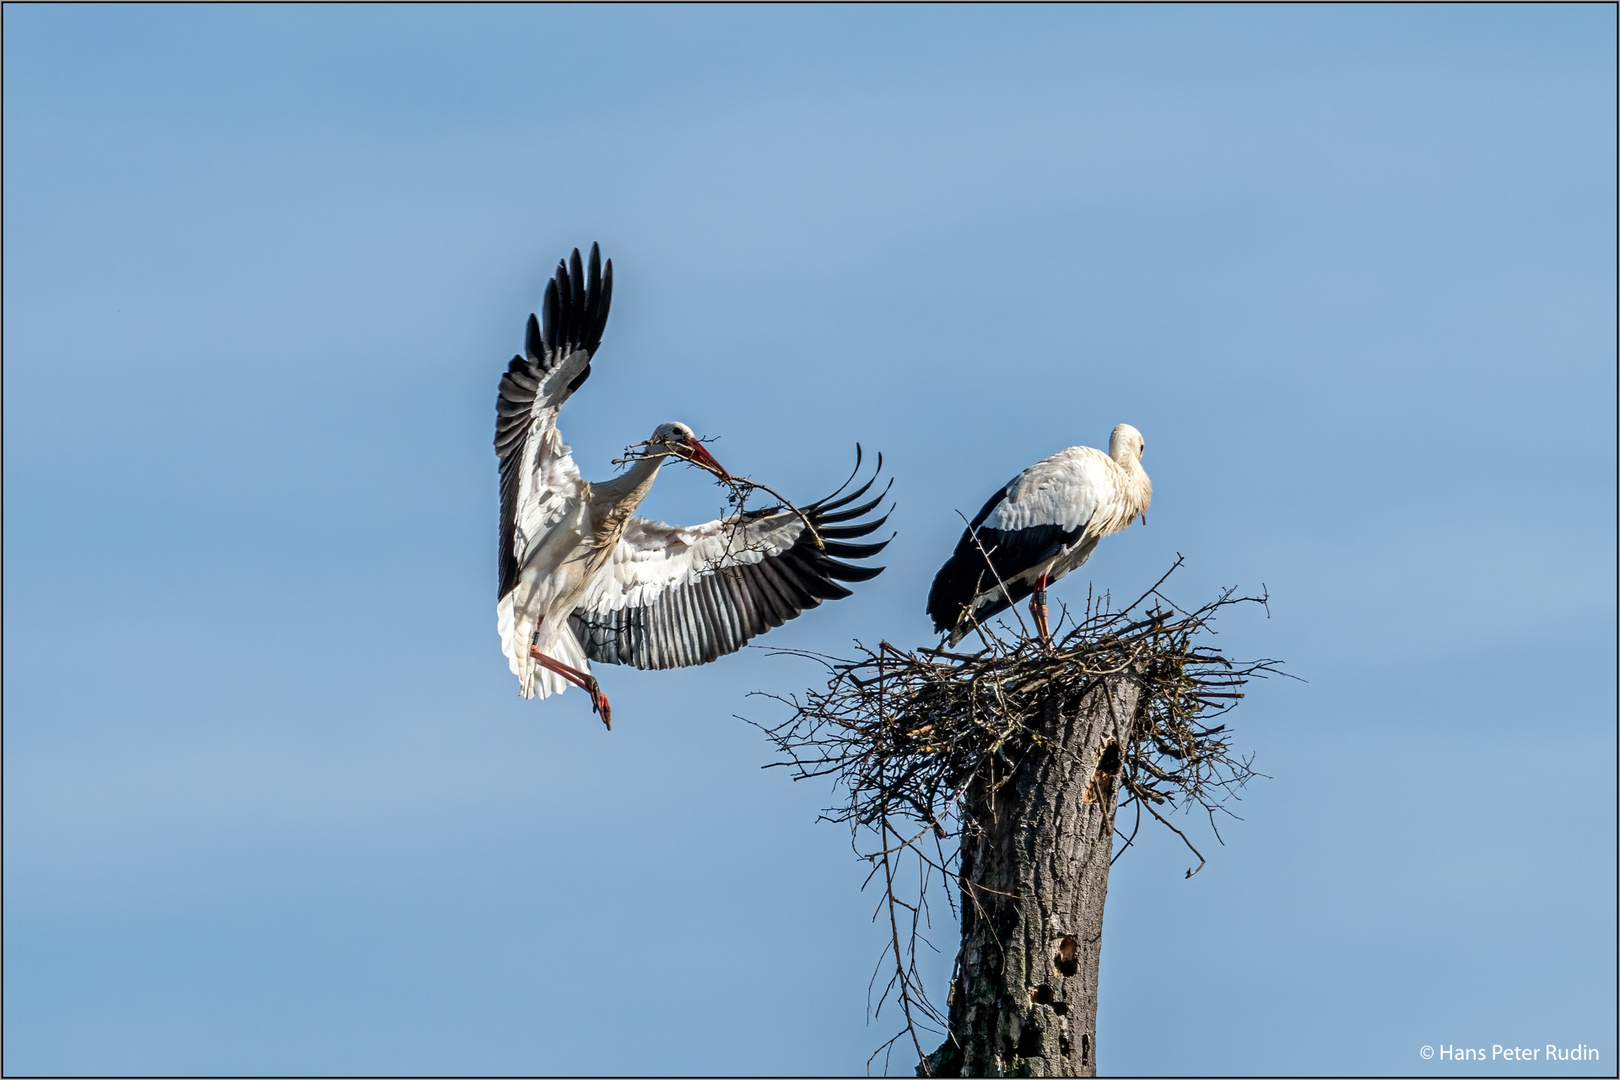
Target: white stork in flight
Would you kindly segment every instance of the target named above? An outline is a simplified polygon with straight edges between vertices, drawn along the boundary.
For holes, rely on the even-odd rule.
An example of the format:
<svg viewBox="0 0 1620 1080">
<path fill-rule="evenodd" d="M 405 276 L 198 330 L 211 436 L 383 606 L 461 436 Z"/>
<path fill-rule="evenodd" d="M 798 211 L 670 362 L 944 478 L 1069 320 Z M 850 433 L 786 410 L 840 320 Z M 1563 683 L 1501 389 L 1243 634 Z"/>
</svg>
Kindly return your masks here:
<svg viewBox="0 0 1620 1080">
<path fill-rule="evenodd" d="M 603 266 L 595 244 L 586 270 L 577 249 L 546 286 L 541 320 L 528 317 L 525 356 L 514 357 L 499 384 L 495 444 L 500 463 L 500 510 L 498 631 L 523 697 L 546 697 L 573 684 L 586 690 L 603 721 L 611 728 L 610 704 L 589 670 L 589 661 L 659 669 L 705 664 L 826 600 L 851 595 L 838 581 L 867 581 L 883 569 L 836 561 L 874 556 L 888 543 L 849 543 L 880 528 L 886 518 L 860 521 L 884 496 L 853 506 L 877 478 L 839 499 L 838 493 L 800 511 L 779 507 L 745 512 L 684 528 L 632 516 L 654 481 L 664 455 L 680 458 L 730 479 L 685 423 L 662 423 L 644 445 L 646 452 L 617 477 L 596 484 L 583 480 L 555 424 L 559 408 L 587 378 L 607 320 L 612 290 L 612 263 Z"/>
<path fill-rule="evenodd" d="M 980 623 L 1032 594 L 1030 609 L 1043 645 L 1051 646 L 1045 593 L 1048 585 L 1085 563 L 1100 539 L 1127 527 L 1138 515 L 1144 520 L 1152 495 L 1151 481 L 1140 464 L 1145 444 L 1138 430 L 1122 423 L 1111 432 L 1108 454 L 1083 445 L 1067 448 L 1027 468 L 996 492 L 975 516 L 932 584 L 926 608 L 938 632 L 948 633 L 951 647 Z"/>
</svg>

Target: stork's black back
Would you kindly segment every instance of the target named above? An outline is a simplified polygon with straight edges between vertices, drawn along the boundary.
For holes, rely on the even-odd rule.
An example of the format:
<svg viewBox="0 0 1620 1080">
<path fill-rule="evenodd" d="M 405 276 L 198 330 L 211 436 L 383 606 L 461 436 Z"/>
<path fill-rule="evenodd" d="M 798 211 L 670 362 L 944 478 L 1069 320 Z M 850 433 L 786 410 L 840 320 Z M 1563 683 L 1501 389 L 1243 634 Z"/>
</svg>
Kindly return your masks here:
<svg viewBox="0 0 1620 1080">
<path fill-rule="evenodd" d="M 1002 584 L 1000 594 L 975 612 L 977 619 L 988 620 L 1033 593 L 1033 582 L 1015 578 L 1056 555 L 1077 539 L 1083 527 L 1068 529 L 1059 524 L 1039 524 L 1011 530 L 982 527 L 992 512 L 1011 492 L 1017 477 L 990 497 L 963 533 L 953 553 L 935 577 L 928 596 L 927 613 L 934 621 L 936 633 L 955 630 L 975 597 Z"/>
</svg>

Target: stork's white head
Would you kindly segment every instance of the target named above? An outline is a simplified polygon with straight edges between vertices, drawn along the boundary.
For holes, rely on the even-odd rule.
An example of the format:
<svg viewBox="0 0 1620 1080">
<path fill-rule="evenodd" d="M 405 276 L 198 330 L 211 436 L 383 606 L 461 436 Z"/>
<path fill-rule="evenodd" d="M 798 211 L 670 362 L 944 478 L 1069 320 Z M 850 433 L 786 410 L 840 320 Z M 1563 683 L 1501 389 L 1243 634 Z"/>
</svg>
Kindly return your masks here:
<svg viewBox="0 0 1620 1080">
<path fill-rule="evenodd" d="M 1109 454 L 1117 462 L 1122 465 L 1140 462 L 1145 448 L 1145 443 L 1139 431 L 1129 424 L 1119 424 L 1112 431 L 1109 444 Z"/>
<path fill-rule="evenodd" d="M 656 452 L 661 450 L 715 473 L 723 479 L 730 479 L 729 474 L 702 445 L 691 428 L 684 423 L 671 421 L 660 425 L 646 443 L 649 449 Z"/>
</svg>

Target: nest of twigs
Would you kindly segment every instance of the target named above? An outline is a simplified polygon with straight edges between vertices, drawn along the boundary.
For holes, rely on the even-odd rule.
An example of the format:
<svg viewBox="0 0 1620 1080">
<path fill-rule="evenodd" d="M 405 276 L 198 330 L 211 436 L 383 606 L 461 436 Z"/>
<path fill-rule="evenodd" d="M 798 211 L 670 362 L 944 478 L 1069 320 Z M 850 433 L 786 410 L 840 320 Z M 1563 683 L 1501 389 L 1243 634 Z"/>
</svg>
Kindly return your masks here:
<svg viewBox="0 0 1620 1080">
<path fill-rule="evenodd" d="M 987 626 L 978 628 L 978 651 L 902 650 L 885 641 L 850 660 L 814 655 L 829 671 L 825 687 L 781 700 L 792 714 L 774 727 L 761 725 L 795 778 L 833 777 L 840 799 L 822 818 L 849 825 L 857 854 L 873 866 L 867 882 L 881 880 L 884 894 L 874 915 L 887 918 L 892 937 L 873 979 L 890 972 L 873 1014 L 894 994 L 905 1016 L 906 1027 L 877 1052 L 882 1053 L 908 1034 L 922 1056 L 917 1026 L 944 1029 L 946 1017 L 927 999 L 916 969 L 917 948 L 927 927 L 929 890 L 941 881 L 956 885 L 962 835 L 977 827 L 973 808 L 992 805 L 997 790 L 1013 778 L 1050 698 L 1076 704 L 1104 680 L 1126 678 L 1138 685 L 1136 712 L 1120 761 L 1121 807 L 1135 808 L 1135 826 L 1117 841 L 1116 859 L 1134 842 L 1144 811 L 1177 834 L 1198 860 L 1189 877 L 1205 864 L 1191 838 L 1165 816 L 1173 810 L 1199 808 L 1215 828 L 1217 815 L 1255 773 L 1251 758 L 1236 753 L 1223 715 L 1241 699 L 1247 680 L 1280 672 L 1274 660 L 1234 661 L 1204 641 L 1218 612 L 1233 605 L 1266 603 L 1266 596 L 1239 596 L 1230 590 L 1196 610 L 1179 608 L 1159 591 L 1181 560 L 1136 602 L 1117 610 L 1091 597 L 1077 619 L 1063 614 L 1050 649 L 1026 633 L 1008 637 Z M 953 906 L 957 889 L 945 893 Z"/>
</svg>

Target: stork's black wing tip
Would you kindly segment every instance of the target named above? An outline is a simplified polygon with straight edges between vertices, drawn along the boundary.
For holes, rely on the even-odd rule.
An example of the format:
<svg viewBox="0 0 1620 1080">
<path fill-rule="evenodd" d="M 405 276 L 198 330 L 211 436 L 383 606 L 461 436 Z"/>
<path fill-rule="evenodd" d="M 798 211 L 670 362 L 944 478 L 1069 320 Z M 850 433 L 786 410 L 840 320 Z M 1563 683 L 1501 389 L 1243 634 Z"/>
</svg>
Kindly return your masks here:
<svg viewBox="0 0 1620 1080">
<path fill-rule="evenodd" d="M 527 334 L 526 350 L 537 367 L 546 370 L 562 355 L 580 348 L 594 355 L 603 335 L 611 301 L 612 281 L 612 262 L 608 259 L 604 268 L 598 243 L 592 242 L 588 263 L 577 246 L 560 261 L 547 283 L 538 326 Z M 570 393 L 584 380 L 581 376 L 570 385 Z"/>
<path fill-rule="evenodd" d="M 818 547 L 808 533 L 801 537 L 797 546 L 803 546 L 820 576 L 835 581 L 858 582 L 870 580 L 886 569 L 839 560 L 857 560 L 874 557 L 886 548 L 891 539 L 871 543 L 850 543 L 854 539 L 871 534 L 887 522 L 887 513 L 877 519 L 860 520 L 882 503 L 888 489 L 869 501 L 853 506 L 880 478 L 881 456 L 871 478 L 853 490 L 846 490 L 858 477 L 864 452 L 857 443 L 857 461 L 855 469 L 839 488 L 804 511 L 821 542 Z"/>
</svg>

